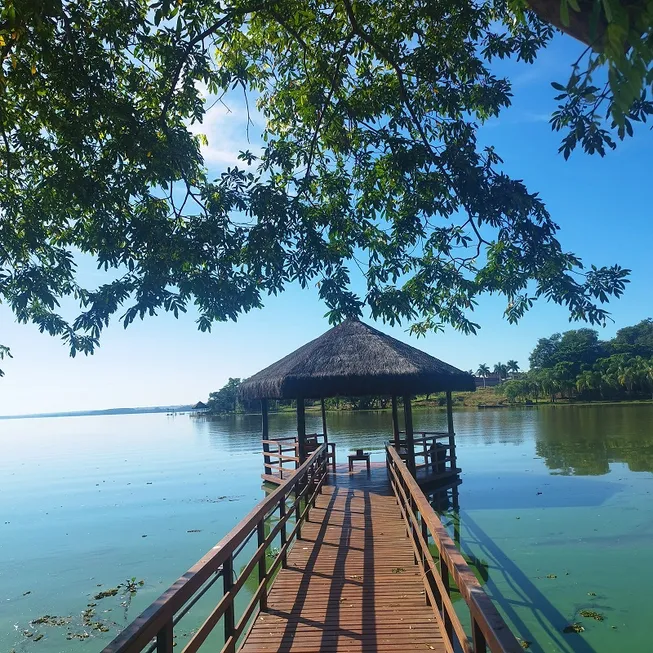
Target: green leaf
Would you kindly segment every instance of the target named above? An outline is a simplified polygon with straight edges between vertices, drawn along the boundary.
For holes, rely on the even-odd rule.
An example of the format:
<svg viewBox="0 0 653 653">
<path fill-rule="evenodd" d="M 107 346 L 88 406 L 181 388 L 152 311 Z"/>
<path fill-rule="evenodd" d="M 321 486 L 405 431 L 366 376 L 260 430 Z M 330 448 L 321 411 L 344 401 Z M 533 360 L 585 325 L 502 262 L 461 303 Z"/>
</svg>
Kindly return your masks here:
<svg viewBox="0 0 653 653">
<path fill-rule="evenodd" d="M 569 13 L 569 0 L 561 0 L 560 9 L 560 15 L 561 21 L 564 26 L 568 27 L 570 22 Z"/>
</svg>

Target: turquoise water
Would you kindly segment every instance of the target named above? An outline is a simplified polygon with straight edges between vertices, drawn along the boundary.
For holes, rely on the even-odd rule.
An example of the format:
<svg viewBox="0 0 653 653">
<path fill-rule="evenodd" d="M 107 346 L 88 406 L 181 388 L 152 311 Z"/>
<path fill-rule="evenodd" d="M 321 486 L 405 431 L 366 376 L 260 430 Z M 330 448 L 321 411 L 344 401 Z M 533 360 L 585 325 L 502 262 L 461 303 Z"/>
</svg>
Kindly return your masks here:
<svg viewBox="0 0 653 653">
<path fill-rule="evenodd" d="M 187 416 L 133 415 L 0 421 L 0 652 L 97 651 L 224 535 L 262 496 L 259 418 L 250 415 L 201 420 Z M 464 470 L 459 493 L 462 548 L 488 565 L 487 589 L 520 637 L 531 642 L 531 651 L 619 652 L 653 650 L 648 588 L 653 582 L 653 405 L 626 405 L 456 412 L 458 464 Z M 373 458 L 383 460 L 383 443 L 390 426 L 389 413 L 329 413 L 330 438 L 338 443 L 338 457 L 342 461 L 347 450 L 362 447 L 373 450 Z M 95 594 L 133 577 L 145 583 L 128 602 L 123 592 L 97 602 L 96 617 L 111 629 L 105 633 L 83 627 L 82 612 Z M 443 429 L 446 415 L 437 411 L 415 411 L 417 429 Z M 295 425 L 292 414 L 270 416 L 271 435 L 291 434 Z M 31 621 L 48 613 L 70 621 L 62 626 L 29 626 Z M 606 617 L 601 622 L 579 616 L 579 609 L 592 609 Z M 586 629 L 582 634 L 562 634 L 563 627 L 577 621 Z M 308 430 L 319 430 L 319 417 L 308 413 Z M 88 639 L 67 641 L 66 634 L 88 632 Z"/>
</svg>

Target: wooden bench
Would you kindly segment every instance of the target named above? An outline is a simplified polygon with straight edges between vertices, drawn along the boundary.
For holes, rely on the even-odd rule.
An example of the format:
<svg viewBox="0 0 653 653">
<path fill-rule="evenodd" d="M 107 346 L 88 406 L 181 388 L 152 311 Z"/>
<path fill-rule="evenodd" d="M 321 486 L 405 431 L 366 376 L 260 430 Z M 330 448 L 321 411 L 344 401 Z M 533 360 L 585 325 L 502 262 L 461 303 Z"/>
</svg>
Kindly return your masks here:
<svg viewBox="0 0 653 653">
<path fill-rule="evenodd" d="M 370 453 L 365 453 L 361 448 L 353 454 L 348 455 L 349 468 L 349 472 L 353 472 L 353 465 L 354 461 L 366 461 L 367 473 L 370 474 Z"/>
</svg>

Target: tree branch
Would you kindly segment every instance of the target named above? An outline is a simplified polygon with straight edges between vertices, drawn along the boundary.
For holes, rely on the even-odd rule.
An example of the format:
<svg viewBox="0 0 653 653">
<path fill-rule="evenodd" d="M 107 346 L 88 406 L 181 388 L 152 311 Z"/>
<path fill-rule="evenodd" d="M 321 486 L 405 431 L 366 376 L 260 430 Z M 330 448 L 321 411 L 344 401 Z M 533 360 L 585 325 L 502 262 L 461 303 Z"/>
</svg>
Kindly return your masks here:
<svg viewBox="0 0 653 653">
<path fill-rule="evenodd" d="M 230 12 L 221 19 L 194 37 L 188 42 L 176 67 L 173 73 L 170 87 L 164 99 L 160 118 L 160 122 L 163 123 L 170 106 L 182 72 L 185 65 L 193 49 L 196 45 L 216 32 L 227 24 L 231 20 L 237 16 L 262 10 L 264 7 L 263 3 Z"/>
</svg>

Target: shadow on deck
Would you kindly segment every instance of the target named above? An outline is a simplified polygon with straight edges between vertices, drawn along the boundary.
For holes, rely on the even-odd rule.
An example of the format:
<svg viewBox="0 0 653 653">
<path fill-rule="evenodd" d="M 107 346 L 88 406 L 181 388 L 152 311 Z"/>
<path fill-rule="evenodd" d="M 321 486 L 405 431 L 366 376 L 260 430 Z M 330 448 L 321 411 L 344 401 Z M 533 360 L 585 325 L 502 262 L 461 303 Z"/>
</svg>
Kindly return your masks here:
<svg viewBox="0 0 653 653">
<path fill-rule="evenodd" d="M 441 632 L 425 599 L 424 586 L 396 499 L 389 483 L 386 464 L 373 462 L 370 475 L 362 467 L 349 474 L 346 465 L 338 465 L 310 513 L 310 521 L 302 527 L 302 539 L 297 541 L 288 556 L 288 566 L 279 573 L 269 594 L 267 609 L 259 614 L 241 650 L 247 653 L 257 651 L 350 651 L 445 650 Z"/>
</svg>

